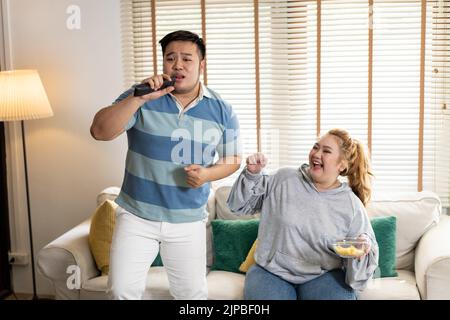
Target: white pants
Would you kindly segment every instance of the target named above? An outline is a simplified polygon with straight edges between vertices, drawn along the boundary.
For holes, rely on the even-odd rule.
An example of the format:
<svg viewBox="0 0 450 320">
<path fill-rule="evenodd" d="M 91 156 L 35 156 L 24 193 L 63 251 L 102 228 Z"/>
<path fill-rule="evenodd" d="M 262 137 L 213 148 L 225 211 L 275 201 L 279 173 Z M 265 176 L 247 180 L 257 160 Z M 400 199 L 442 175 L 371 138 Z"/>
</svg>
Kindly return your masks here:
<svg viewBox="0 0 450 320">
<path fill-rule="evenodd" d="M 111 246 L 108 285 L 108 291 L 111 299 L 141 299 L 146 288 L 146 280 L 149 269 L 159 251 L 168 276 L 171 295 L 176 299 L 207 299 L 206 266 L 206 221 L 200 221 L 189 223 L 174 223 L 150 221 L 133 215 L 119 206 L 116 211 L 116 222 Z"/>
</svg>

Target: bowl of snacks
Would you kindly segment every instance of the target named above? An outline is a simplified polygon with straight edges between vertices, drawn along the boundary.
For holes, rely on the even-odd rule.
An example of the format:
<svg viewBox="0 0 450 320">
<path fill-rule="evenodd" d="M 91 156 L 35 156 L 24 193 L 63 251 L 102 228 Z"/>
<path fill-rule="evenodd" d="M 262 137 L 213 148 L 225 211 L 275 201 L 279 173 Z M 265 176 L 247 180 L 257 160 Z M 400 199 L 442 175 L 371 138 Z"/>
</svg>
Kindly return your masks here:
<svg viewBox="0 0 450 320">
<path fill-rule="evenodd" d="M 333 249 L 340 257 L 345 258 L 358 258 L 365 254 L 364 253 L 368 246 L 367 241 L 363 239 L 353 238 L 346 238 L 341 240 L 337 241 L 332 244 Z"/>
</svg>

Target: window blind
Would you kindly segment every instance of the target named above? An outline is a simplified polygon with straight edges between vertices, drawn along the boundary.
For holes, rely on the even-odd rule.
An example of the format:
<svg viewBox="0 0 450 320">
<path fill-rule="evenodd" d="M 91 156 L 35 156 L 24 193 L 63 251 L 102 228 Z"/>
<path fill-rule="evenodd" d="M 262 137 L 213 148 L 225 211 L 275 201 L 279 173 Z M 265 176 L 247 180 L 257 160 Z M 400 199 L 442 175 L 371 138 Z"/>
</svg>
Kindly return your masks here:
<svg viewBox="0 0 450 320">
<path fill-rule="evenodd" d="M 124 41 L 130 49 L 124 51 L 127 61 L 131 61 L 128 73 L 135 83 L 162 70 L 162 58 L 159 44 L 155 45 L 165 34 L 178 29 L 186 29 L 206 36 L 208 86 L 230 102 L 239 117 L 245 156 L 259 150 L 267 154 L 270 160 L 268 171 L 282 166 L 297 166 L 305 161 L 319 129 L 321 134 L 334 127 L 343 127 L 370 147 L 374 174 L 374 190 L 383 192 L 429 190 L 437 192 L 448 207 L 450 196 L 450 144 L 446 141 L 450 130 L 448 104 L 449 91 L 448 74 L 450 36 L 448 29 L 450 10 L 449 0 L 350 0 L 284 1 L 256 0 L 224 1 L 220 0 L 186 1 L 127 0 L 123 6 L 124 10 L 132 10 L 131 22 L 125 23 L 125 34 L 132 44 Z M 152 65 L 156 53 L 157 66 Z"/>
<path fill-rule="evenodd" d="M 321 30 L 321 103 L 320 107 L 321 113 L 321 132 L 323 133 L 335 127 L 345 128 L 356 138 L 367 144 L 368 107 L 368 70 L 369 62 L 368 57 L 369 47 L 368 43 L 369 21 L 369 10 L 368 1 L 343 1 L 322 1 L 321 18 L 322 23 Z"/>
<path fill-rule="evenodd" d="M 121 1 L 122 11 L 122 40 L 125 81 L 125 86 L 128 88 L 131 84 L 139 82 L 153 74 L 153 55 L 154 57 L 152 38 L 152 18 L 151 1 L 145 0 L 135 0 L 131 1 Z"/>
<path fill-rule="evenodd" d="M 372 162 L 375 174 L 374 187 L 384 191 L 418 191 L 418 169 L 420 104 L 421 36 L 421 1 L 374 1 L 373 14 L 373 104 Z"/>
<path fill-rule="evenodd" d="M 450 112 L 449 108 L 450 96 L 450 86 L 449 82 L 450 76 L 450 0 L 439 0 L 437 1 L 429 1 L 427 8 L 430 12 L 431 22 L 427 27 L 431 29 L 430 36 L 431 48 L 427 49 L 431 57 L 431 65 L 427 72 L 428 79 L 427 83 L 428 93 L 426 104 L 427 111 L 425 115 L 425 134 L 427 138 L 424 144 L 424 189 L 436 191 L 441 197 L 445 206 L 449 207 L 450 193 Z"/>
<path fill-rule="evenodd" d="M 307 161 L 307 156 L 315 140 L 316 135 L 315 131 L 317 119 L 316 110 L 316 85 L 317 43 L 316 38 L 317 30 L 316 1 L 260 1 L 259 9 L 260 19 L 259 28 L 260 48 L 261 96 L 261 137 L 262 142 L 261 151 L 269 156 L 268 171 L 274 170 L 282 166 L 296 166 Z"/>
<path fill-rule="evenodd" d="M 219 93 L 223 98 L 231 103 L 239 119 L 241 131 L 242 144 L 245 155 L 251 154 L 257 151 L 256 91 L 255 47 L 254 5 L 253 1 L 206 1 L 205 6 L 206 16 L 208 79 L 208 86 Z"/>
<path fill-rule="evenodd" d="M 156 51 L 157 61 L 157 68 L 156 73 L 162 73 L 162 66 L 163 60 L 161 48 L 159 41 L 161 39 L 167 34 L 176 30 L 188 30 L 198 34 L 201 38 L 202 31 L 201 26 L 201 8 L 200 1 L 196 0 L 180 0 L 176 1 L 154 1 L 155 5 L 155 13 L 156 19 L 155 23 L 156 29 L 157 53 Z"/>
</svg>

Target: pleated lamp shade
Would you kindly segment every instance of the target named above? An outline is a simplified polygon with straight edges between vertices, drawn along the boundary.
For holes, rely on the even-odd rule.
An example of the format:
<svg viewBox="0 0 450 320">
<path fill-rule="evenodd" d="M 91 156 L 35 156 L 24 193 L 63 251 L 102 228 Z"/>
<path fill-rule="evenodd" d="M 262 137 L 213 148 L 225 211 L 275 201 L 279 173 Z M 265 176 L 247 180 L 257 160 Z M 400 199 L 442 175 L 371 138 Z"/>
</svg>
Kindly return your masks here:
<svg viewBox="0 0 450 320">
<path fill-rule="evenodd" d="M 36 119 L 53 116 L 53 112 L 39 75 L 36 70 L 13 70 L 0 72 L 0 121 L 12 121 Z"/>
</svg>

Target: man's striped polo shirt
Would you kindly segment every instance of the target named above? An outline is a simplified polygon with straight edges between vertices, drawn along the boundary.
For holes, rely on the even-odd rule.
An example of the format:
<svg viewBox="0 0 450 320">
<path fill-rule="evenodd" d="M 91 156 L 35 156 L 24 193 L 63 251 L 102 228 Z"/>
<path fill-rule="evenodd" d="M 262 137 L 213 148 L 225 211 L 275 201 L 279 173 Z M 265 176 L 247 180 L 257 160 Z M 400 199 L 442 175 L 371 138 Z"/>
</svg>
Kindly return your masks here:
<svg viewBox="0 0 450 320">
<path fill-rule="evenodd" d="M 178 107 L 173 96 L 169 94 L 163 96 L 155 100 L 146 102 L 132 117 L 126 127 L 128 142 L 128 149 L 124 179 L 120 193 L 116 200 L 117 204 L 133 214 L 148 220 L 176 223 L 199 221 L 206 217 L 205 207 L 210 191 L 210 182 L 198 188 L 192 188 L 186 182 L 186 174 L 183 168 L 190 164 L 197 164 L 207 167 L 212 165 L 217 159 L 239 154 L 239 122 L 230 105 L 212 90 L 202 85 L 198 103 L 183 110 Z M 115 103 L 119 102 L 132 93 L 133 87 L 120 96 Z"/>
</svg>

